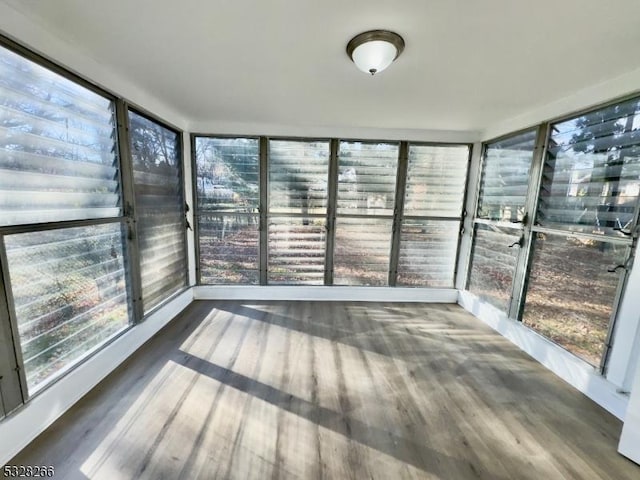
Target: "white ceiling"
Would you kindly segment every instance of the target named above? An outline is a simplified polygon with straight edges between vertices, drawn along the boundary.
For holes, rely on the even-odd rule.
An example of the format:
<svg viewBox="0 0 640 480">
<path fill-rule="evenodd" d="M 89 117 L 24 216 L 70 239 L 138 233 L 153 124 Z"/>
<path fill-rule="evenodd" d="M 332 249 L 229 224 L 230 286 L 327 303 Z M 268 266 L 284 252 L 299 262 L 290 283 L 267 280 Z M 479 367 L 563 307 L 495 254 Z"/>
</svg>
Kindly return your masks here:
<svg viewBox="0 0 640 480">
<path fill-rule="evenodd" d="M 3 0 L 24 15 L 110 69 L 160 99 L 198 126 L 217 122 L 340 127 L 448 130 L 479 130 L 640 67 L 640 0 L 385 0 L 120 0 L 98 1 L 76 0 Z M 345 54 L 345 46 L 353 35 L 374 28 L 392 29 L 404 37 L 407 49 L 395 64 L 373 78 L 358 71 Z"/>
</svg>

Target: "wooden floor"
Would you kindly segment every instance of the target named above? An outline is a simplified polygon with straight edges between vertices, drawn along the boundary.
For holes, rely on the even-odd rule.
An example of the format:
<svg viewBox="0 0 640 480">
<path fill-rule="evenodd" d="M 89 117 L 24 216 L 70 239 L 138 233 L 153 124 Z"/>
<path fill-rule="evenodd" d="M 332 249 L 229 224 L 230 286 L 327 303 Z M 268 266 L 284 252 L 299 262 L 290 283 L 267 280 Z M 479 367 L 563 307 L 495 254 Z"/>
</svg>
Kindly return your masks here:
<svg viewBox="0 0 640 480">
<path fill-rule="evenodd" d="M 193 305 L 13 460 L 10 464 L 55 465 L 57 479 L 277 479 L 281 478 L 384 479 L 414 478 L 518 480 L 587 479 L 640 479 L 640 467 L 615 453 L 621 423 L 456 305 L 436 305 L 293 302 L 198 302 Z"/>
</svg>

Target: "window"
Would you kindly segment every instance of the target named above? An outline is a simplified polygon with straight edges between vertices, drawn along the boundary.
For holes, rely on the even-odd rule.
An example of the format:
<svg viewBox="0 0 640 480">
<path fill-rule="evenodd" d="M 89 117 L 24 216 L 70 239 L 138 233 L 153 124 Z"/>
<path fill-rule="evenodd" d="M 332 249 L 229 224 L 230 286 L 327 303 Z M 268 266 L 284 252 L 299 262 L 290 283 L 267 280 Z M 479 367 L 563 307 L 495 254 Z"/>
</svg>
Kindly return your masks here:
<svg viewBox="0 0 640 480">
<path fill-rule="evenodd" d="M 459 233 L 465 192 L 469 157 L 469 146 L 447 146 L 409 145 L 408 162 L 402 225 L 400 231 L 400 247 L 396 285 L 411 286 L 442 287 L 453 288 L 455 274 Z"/>
<path fill-rule="evenodd" d="M 328 196 L 327 191 L 329 163 L 329 141 L 306 141 L 270 140 L 268 162 L 269 181 L 268 252 L 268 282 L 272 284 L 301 284 L 324 285 L 326 238 L 326 219 Z"/>
<path fill-rule="evenodd" d="M 383 218 L 362 218 L 340 217 L 336 220 L 335 239 L 334 268 L 334 283 L 343 285 L 364 286 L 383 286 L 388 285 L 389 259 L 391 246 L 392 226 L 392 220 Z"/>
<path fill-rule="evenodd" d="M 640 99 L 620 103 L 551 125 L 547 152 L 544 161 L 536 222 L 532 229 L 534 236 L 530 275 L 522 319 L 524 323 L 595 366 L 602 366 L 606 360 L 608 338 L 614 316 L 614 303 L 625 270 L 615 266 L 624 266 L 629 259 L 632 243 L 630 231 L 636 220 L 635 213 L 640 192 Z"/>
<path fill-rule="evenodd" d="M 518 244 L 521 234 L 519 230 L 512 228 L 502 228 L 493 224 L 476 224 L 474 232 L 474 240 L 470 268 L 471 275 L 469 279 L 468 290 L 472 292 L 504 312 L 508 312 L 512 293 L 512 288 L 519 252 Z"/>
<path fill-rule="evenodd" d="M 184 287 L 187 283 L 184 208 L 185 203 L 183 194 L 179 134 L 160 125 L 130 110 L 129 115 L 131 148 L 133 164 L 135 203 L 141 266 L 143 309 L 147 312 L 163 300 Z"/>
<path fill-rule="evenodd" d="M 115 127 L 113 102 L 94 93 L 0 46 L 0 226 L 120 216 L 121 212 L 117 150 L 115 146 Z"/>
<path fill-rule="evenodd" d="M 398 144 L 353 142 L 340 142 L 338 169 L 337 214 L 335 231 L 334 284 L 383 286 L 388 284 L 392 229 L 395 204 L 396 176 L 399 150 Z"/>
<path fill-rule="evenodd" d="M 537 222 L 541 226 L 578 232 L 621 236 L 620 230 L 629 228 L 633 221 L 634 210 L 640 191 L 640 101 L 636 99 L 584 115 L 552 126 L 544 171 Z"/>
<path fill-rule="evenodd" d="M 130 301 L 125 269 L 126 238 L 122 204 L 122 191 L 117 144 L 114 101 L 103 96 L 8 50 L 0 47 L 0 235 L 6 250 L 9 284 L 5 286 L 13 299 L 13 313 L 17 326 L 16 336 L 20 345 L 29 393 L 34 393 L 130 325 Z M 58 222 L 53 230 L 49 222 Z"/>
<path fill-rule="evenodd" d="M 529 175 L 535 148 L 536 130 L 530 130 L 486 145 L 484 153 L 477 212 L 475 221 L 469 280 L 467 288 L 472 292 L 504 312 L 509 313 L 512 295 L 514 277 L 520 253 L 520 243 L 524 233 L 525 207 L 530 179 Z"/>
<path fill-rule="evenodd" d="M 126 286 L 122 228 L 120 222 L 102 225 L 33 232 L 6 236 L 5 240 L 13 298 L 29 391 L 33 392 L 54 375 L 64 370 L 108 339 L 128 326 L 128 295 Z"/>
<path fill-rule="evenodd" d="M 197 201 L 197 215 L 199 251 L 199 270 L 200 282 L 204 284 L 259 284 L 259 144 L 258 139 L 195 137 L 195 166 Z"/>
<path fill-rule="evenodd" d="M 536 130 L 529 131 L 495 142 L 487 144 L 485 150 L 481 179 L 477 214 L 477 218 L 496 221 L 515 222 L 522 221 L 525 213 L 525 205 L 530 179 L 529 175 L 532 162 L 536 138 Z"/>
<path fill-rule="evenodd" d="M 530 273 L 523 322 L 538 332 L 594 365 L 599 365 L 604 350 L 620 273 L 608 272 L 610 268 L 623 263 L 628 247 L 568 236 L 538 233 L 536 236 Z"/>
</svg>

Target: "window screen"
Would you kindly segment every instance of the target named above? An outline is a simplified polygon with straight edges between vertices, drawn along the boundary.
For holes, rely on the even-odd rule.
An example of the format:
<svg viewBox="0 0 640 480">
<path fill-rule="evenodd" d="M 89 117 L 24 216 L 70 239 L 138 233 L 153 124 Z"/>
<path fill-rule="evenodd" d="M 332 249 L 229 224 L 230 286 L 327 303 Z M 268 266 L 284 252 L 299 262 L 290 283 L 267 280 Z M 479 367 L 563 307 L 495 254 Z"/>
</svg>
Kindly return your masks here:
<svg viewBox="0 0 640 480">
<path fill-rule="evenodd" d="M 618 104 L 563 122 L 552 125 L 547 156 L 544 167 L 537 222 L 543 226 L 588 233 L 611 235 L 620 235 L 617 230 L 629 228 L 633 221 L 634 211 L 640 191 L 640 100 L 633 100 Z"/>
<path fill-rule="evenodd" d="M 32 393 L 53 376 L 63 371 L 103 342 L 128 326 L 129 320 L 122 228 L 120 223 L 35 232 L 5 236 L 12 292 L 29 391 Z"/>
<path fill-rule="evenodd" d="M 226 284 L 230 283 L 259 284 L 259 143 L 257 139 L 241 138 L 220 138 L 196 137 L 195 142 L 196 182 L 200 280 L 204 284 Z"/>
<path fill-rule="evenodd" d="M 536 130 L 531 130 L 500 141 L 487 144 L 484 155 L 477 214 L 478 218 L 500 221 L 520 221 L 524 218 L 527 192 L 530 181 L 529 175 L 534 153 L 536 138 Z"/>
<path fill-rule="evenodd" d="M 115 217 L 121 215 L 118 165 L 113 102 L 0 46 L 0 225 L 11 225 L 95 218 Z"/>
<path fill-rule="evenodd" d="M 341 142 L 339 153 L 339 169 L 337 207 L 337 214 L 384 215 L 393 215 L 395 202 L 395 193 L 398 156 L 398 144 L 383 143 Z"/>
<path fill-rule="evenodd" d="M 185 240 L 184 201 L 182 182 L 181 153 L 179 149 L 179 134 L 160 125 L 130 110 L 129 114 L 131 147 L 134 175 L 134 186 L 141 267 L 143 304 L 145 312 L 185 286 L 187 282 Z"/>
<path fill-rule="evenodd" d="M 460 217 L 465 193 L 469 155 L 469 146 L 431 146 L 409 145 L 408 167 L 405 196 L 404 215 L 411 216 Z"/>
</svg>

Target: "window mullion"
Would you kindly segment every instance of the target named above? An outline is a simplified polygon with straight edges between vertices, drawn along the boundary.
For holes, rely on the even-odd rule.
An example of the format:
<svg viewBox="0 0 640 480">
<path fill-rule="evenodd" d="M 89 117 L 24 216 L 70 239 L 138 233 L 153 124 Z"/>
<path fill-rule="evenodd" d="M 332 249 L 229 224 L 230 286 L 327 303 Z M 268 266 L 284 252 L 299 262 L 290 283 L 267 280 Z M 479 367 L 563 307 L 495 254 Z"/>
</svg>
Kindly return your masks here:
<svg viewBox="0 0 640 480">
<path fill-rule="evenodd" d="M 396 286 L 400 248 L 400 240 L 402 225 L 402 220 L 404 209 L 407 170 L 408 170 L 408 142 L 400 142 L 398 164 L 396 179 L 396 190 L 394 214 L 392 232 L 392 236 L 388 280 L 389 286 Z"/>
<path fill-rule="evenodd" d="M 335 243 L 335 228 L 337 199 L 338 179 L 338 158 L 339 140 L 333 138 L 330 142 L 330 157 L 328 177 L 327 199 L 326 242 L 325 265 L 325 285 L 333 285 L 333 263 Z"/>
<path fill-rule="evenodd" d="M 0 317 L 8 320 L 0 322 L 0 418 L 9 413 L 27 400 L 27 384 L 18 332 L 17 321 L 9 282 L 8 265 L 4 241 L 4 237 L 0 235 Z"/>
<path fill-rule="evenodd" d="M 129 278 L 129 288 L 132 304 L 129 308 L 133 310 L 132 317 L 134 322 L 140 322 L 144 314 L 142 298 L 142 284 L 139 245 L 138 241 L 132 160 L 130 147 L 128 105 L 119 99 L 116 103 L 116 112 L 118 135 L 118 146 L 119 152 L 122 192 L 123 213 L 126 219 L 127 237 L 126 241 L 127 261 L 127 274 Z"/>
<path fill-rule="evenodd" d="M 523 313 L 527 282 L 533 242 L 532 238 L 533 234 L 532 229 L 536 217 L 545 159 L 549 132 L 549 123 L 544 123 L 539 126 L 537 131 L 535 151 L 529 176 L 530 180 L 527 192 L 527 197 L 525 205 L 525 219 L 522 232 L 521 244 L 513 280 L 510 306 L 508 311 L 509 317 L 521 321 Z"/>
<path fill-rule="evenodd" d="M 260 216 L 259 225 L 259 281 L 260 285 L 267 285 L 268 246 L 268 218 L 267 214 L 268 204 L 268 138 L 263 136 L 259 140 L 259 212 Z"/>
</svg>

